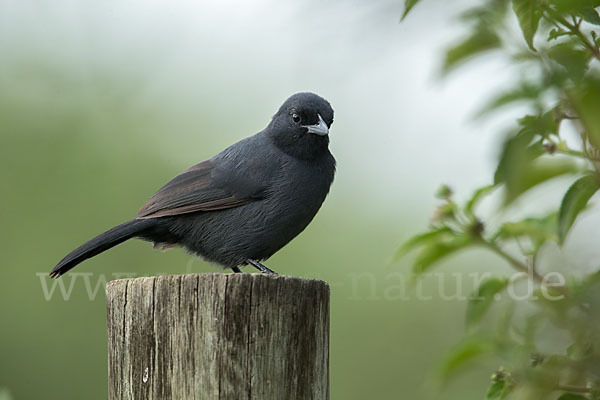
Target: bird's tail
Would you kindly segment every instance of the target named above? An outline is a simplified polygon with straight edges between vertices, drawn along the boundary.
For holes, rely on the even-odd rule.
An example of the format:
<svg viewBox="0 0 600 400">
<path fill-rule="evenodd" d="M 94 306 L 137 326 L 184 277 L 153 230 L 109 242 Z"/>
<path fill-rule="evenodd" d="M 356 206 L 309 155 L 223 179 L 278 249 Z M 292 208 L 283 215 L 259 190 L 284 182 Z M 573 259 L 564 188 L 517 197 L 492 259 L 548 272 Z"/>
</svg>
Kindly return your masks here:
<svg viewBox="0 0 600 400">
<path fill-rule="evenodd" d="M 117 226 L 99 235 L 72 251 L 66 256 L 54 267 L 50 273 L 51 278 L 59 277 L 83 261 L 107 250 L 125 241 L 138 235 L 151 227 L 155 223 L 152 219 L 141 220 L 135 219 Z"/>
</svg>

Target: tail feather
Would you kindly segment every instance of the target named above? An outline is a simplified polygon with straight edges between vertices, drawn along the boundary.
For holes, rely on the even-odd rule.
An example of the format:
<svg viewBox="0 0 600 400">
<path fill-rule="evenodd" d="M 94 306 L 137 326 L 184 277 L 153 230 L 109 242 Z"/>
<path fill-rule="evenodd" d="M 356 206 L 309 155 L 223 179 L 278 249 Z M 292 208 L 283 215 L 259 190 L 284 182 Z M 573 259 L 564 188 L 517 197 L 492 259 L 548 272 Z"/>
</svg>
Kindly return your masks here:
<svg viewBox="0 0 600 400">
<path fill-rule="evenodd" d="M 153 221 L 149 219 L 145 220 L 139 220 L 135 219 L 117 226 L 99 235 L 72 251 L 66 256 L 54 267 L 50 273 L 50 277 L 54 278 L 59 277 L 83 261 L 107 250 L 125 241 L 138 235 L 153 225 Z"/>
</svg>

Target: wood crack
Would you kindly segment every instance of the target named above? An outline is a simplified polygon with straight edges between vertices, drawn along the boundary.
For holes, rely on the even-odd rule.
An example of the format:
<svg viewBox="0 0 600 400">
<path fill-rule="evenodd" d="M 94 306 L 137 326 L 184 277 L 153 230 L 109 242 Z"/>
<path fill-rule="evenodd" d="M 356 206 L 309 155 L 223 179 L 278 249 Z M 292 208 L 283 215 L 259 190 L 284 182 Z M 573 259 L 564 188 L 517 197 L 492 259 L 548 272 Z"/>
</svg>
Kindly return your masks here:
<svg viewBox="0 0 600 400">
<path fill-rule="evenodd" d="M 329 290 L 327 284 L 321 281 L 247 274 L 195 274 L 191 275 L 131 279 L 107 285 L 107 298 L 109 358 L 109 400 L 162 400 L 166 398 L 214 400 L 291 400 L 304 399 L 325 400 L 329 399 Z"/>
<path fill-rule="evenodd" d="M 248 320 L 246 352 L 247 359 L 246 362 L 246 374 L 248 382 L 248 400 L 251 400 L 252 396 L 252 381 L 251 366 L 250 361 L 251 357 L 250 346 L 252 338 L 252 307 L 253 291 L 254 279 L 252 278 L 250 282 L 249 295 L 247 316 L 248 314 Z"/>
</svg>

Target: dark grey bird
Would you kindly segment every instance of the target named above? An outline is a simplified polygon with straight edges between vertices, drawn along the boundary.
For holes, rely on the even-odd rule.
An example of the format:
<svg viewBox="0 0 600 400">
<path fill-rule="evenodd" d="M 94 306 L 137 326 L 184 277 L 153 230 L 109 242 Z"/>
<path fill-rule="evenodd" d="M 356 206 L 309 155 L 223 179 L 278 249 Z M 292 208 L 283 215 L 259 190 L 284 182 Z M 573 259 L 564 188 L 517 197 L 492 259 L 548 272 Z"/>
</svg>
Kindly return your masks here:
<svg viewBox="0 0 600 400">
<path fill-rule="evenodd" d="M 173 178 L 155 193 L 142 207 L 135 218 L 103 233 L 69 253 L 51 270 L 50 277 L 59 277 L 83 261 L 134 237 L 153 242 L 156 247 L 168 248 L 180 246 L 208 261 L 240 273 L 240 266 L 251 265 L 264 273 L 275 273 L 261 263 L 279 250 L 305 229 L 314 217 L 328 194 L 334 178 L 336 162 L 329 150 L 329 129 L 333 122 L 334 112 L 328 101 L 313 93 L 296 93 L 286 100 L 264 130 L 232 145 L 213 157 L 189 168 Z"/>
</svg>

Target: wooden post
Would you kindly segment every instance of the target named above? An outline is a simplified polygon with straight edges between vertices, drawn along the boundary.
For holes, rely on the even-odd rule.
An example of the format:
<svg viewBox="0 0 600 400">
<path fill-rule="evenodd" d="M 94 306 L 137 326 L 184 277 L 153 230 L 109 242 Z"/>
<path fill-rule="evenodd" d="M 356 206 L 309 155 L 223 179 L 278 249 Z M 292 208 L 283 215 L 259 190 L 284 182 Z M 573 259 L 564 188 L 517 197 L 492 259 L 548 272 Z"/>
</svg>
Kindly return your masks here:
<svg viewBox="0 0 600 400">
<path fill-rule="evenodd" d="M 106 285 L 109 371 L 109 399 L 151 399 L 248 400 L 329 399 L 329 286 L 324 281 L 243 273 L 239 274 L 199 274 L 128 279 L 112 281 Z"/>
</svg>

